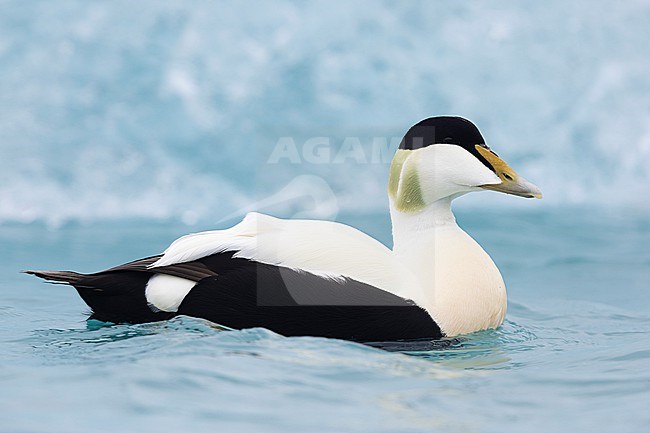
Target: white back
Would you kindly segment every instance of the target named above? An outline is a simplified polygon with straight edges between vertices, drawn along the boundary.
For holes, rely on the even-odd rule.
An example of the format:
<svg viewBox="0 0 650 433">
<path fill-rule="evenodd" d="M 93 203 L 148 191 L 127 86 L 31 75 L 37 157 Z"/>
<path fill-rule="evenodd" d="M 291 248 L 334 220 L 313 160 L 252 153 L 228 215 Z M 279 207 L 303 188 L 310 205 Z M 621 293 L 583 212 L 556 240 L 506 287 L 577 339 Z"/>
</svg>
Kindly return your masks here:
<svg viewBox="0 0 650 433">
<path fill-rule="evenodd" d="M 392 251 L 382 244 L 359 230 L 337 222 L 310 220 L 285 220 L 257 213 L 249 213 L 240 223 L 230 229 L 198 233 L 185 236 L 174 242 L 152 268 L 190 261 L 225 251 L 235 251 L 234 256 L 308 272 L 332 279 L 347 277 L 366 283 L 419 303 L 423 301 L 423 295 L 416 278 L 400 262 L 395 260 Z"/>
</svg>

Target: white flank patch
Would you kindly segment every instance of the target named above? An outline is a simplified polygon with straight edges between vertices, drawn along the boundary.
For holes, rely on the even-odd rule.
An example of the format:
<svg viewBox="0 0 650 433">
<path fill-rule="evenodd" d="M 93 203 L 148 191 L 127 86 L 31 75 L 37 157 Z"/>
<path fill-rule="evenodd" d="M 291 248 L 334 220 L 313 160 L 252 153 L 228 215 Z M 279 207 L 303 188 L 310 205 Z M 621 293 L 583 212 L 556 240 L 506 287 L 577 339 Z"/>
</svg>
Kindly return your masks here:
<svg viewBox="0 0 650 433">
<path fill-rule="evenodd" d="M 176 312 L 184 298 L 195 285 L 196 282 L 179 277 L 162 274 L 155 274 L 149 280 L 146 286 L 145 294 L 148 304 L 159 311 L 172 312 Z"/>
</svg>

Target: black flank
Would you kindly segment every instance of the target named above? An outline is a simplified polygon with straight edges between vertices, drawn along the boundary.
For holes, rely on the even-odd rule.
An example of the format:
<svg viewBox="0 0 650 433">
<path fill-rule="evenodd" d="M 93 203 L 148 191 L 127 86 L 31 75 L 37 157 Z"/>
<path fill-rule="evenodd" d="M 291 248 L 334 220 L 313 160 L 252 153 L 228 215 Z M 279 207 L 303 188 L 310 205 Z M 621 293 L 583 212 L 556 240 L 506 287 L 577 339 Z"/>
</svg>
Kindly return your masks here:
<svg viewBox="0 0 650 433">
<path fill-rule="evenodd" d="M 64 271 L 26 271 L 49 281 L 73 285 L 86 303 L 93 311 L 91 318 L 114 323 L 140 323 L 164 320 L 180 315 L 198 317 L 235 329 L 263 327 L 286 336 L 317 336 L 366 342 L 420 339 L 440 339 L 443 334 L 427 312 L 412 302 L 372 286 L 350 279 L 335 280 L 286 268 L 233 257 L 233 252 L 216 254 L 195 261 L 155 269 L 155 273 L 161 273 L 197 281 L 196 285 L 184 299 L 176 313 L 155 311 L 146 303 L 145 290 L 147 282 L 154 272 L 147 267 L 161 256 L 149 257 L 94 274 L 87 275 Z"/>
</svg>

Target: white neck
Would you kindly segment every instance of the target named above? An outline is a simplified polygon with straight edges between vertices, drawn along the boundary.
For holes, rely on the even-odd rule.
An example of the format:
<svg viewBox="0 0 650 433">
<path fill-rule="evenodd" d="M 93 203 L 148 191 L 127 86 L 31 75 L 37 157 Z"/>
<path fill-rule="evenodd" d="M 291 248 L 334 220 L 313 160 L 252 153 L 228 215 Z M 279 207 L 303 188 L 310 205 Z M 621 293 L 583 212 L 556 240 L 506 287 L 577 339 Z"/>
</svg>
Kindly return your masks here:
<svg viewBox="0 0 650 433">
<path fill-rule="evenodd" d="M 393 237 L 393 251 L 396 253 L 410 249 L 413 241 L 423 232 L 440 227 L 451 226 L 457 226 L 455 217 L 451 209 L 451 203 L 455 196 L 443 198 L 429 205 L 422 211 L 415 213 L 407 213 L 396 210 L 391 201 L 390 209 Z"/>
<path fill-rule="evenodd" d="M 393 252 L 403 265 L 410 270 L 419 282 L 425 298 L 424 308 L 428 310 L 446 335 L 451 336 L 468 333 L 484 329 L 498 327 L 504 319 L 506 308 L 506 298 L 505 287 L 500 273 L 487 253 L 472 238 L 459 228 L 451 209 L 451 203 L 455 195 L 435 201 L 416 214 L 397 211 L 391 200 L 391 216 L 393 227 Z"/>
</svg>

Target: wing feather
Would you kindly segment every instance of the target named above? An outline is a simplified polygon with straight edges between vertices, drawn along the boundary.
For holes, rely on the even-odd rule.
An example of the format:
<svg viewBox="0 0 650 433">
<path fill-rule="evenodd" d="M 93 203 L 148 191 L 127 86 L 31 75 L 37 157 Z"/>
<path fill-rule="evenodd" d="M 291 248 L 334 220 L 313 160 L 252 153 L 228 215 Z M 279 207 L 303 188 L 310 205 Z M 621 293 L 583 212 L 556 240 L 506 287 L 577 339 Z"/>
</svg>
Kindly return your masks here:
<svg viewBox="0 0 650 433">
<path fill-rule="evenodd" d="M 417 302 L 423 305 L 424 299 L 418 280 L 386 246 L 362 232 L 346 225 L 329 221 L 295 220 L 284 220 L 257 213 L 249 213 L 240 223 L 230 229 L 197 233 L 182 237 L 172 243 L 160 258 L 148 266 L 153 270 L 196 260 L 225 252 L 233 252 L 235 257 L 306 272 L 333 280 L 348 278 L 363 282 Z"/>
</svg>

